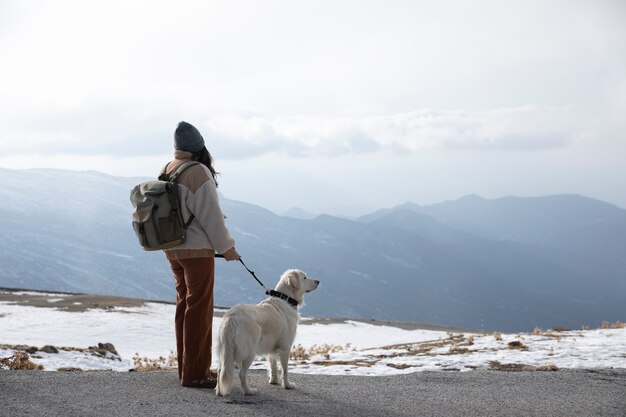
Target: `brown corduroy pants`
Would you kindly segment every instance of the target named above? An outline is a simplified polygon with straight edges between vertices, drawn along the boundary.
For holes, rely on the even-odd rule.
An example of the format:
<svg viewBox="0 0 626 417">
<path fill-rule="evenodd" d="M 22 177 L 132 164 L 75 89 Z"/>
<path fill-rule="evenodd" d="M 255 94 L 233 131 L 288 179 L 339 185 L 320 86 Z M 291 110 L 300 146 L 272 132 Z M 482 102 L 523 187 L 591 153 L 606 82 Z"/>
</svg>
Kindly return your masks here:
<svg viewBox="0 0 626 417">
<path fill-rule="evenodd" d="M 214 277 L 214 258 L 209 257 L 201 258 L 179 259 L 169 260 L 175 279 L 175 287 L 177 292 L 175 321 L 177 348 L 178 370 L 179 378 L 183 384 L 209 377 L 210 372 L 212 349 L 212 324 L 214 303 L 213 299 Z"/>
</svg>

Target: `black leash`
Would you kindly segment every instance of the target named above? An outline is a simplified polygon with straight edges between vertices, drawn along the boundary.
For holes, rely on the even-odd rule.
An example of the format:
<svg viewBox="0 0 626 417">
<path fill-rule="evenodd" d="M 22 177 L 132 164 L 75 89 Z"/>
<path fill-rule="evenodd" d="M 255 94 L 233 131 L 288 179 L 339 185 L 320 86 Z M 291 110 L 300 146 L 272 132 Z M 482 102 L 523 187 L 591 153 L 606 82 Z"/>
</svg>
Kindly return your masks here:
<svg viewBox="0 0 626 417">
<path fill-rule="evenodd" d="M 268 289 L 257 277 L 254 271 L 251 270 L 246 266 L 241 257 L 240 256 L 239 261 L 244 267 L 261 286 L 265 290 L 265 294 L 271 296 L 279 298 L 286 301 L 296 309 L 298 305 L 298 301 L 287 295 L 272 289 Z M 215 258 L 224 258 L 223 254 L 215 254 Z"/>
<path fill-rule="evenodd" d="M 239 261 L 244 267 L 253 277 L 266 291 L 267 294 L 270 290 L 256 277 L 255 272 L 251 270 L 246 266 L 241 257 L 240 256 Z M 215 254 L 216 259 L 217 258 L 224 258 L 224 255 L 220 254 Z"/>
</svg>

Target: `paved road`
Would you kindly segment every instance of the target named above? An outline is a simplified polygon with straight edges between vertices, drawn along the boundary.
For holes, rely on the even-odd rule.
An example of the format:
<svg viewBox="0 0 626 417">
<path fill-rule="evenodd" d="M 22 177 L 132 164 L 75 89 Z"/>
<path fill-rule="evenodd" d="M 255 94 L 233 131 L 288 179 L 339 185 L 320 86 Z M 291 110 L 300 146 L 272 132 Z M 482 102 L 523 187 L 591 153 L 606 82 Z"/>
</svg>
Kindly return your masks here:
<svg viewBox="0 0 626 417">
<path fill-rule="evenodd" d="M 229 398 L 216 397 L 211 390 L 180 388 L 173 372 L 128 373 L 98 372 L 67 373 L 26 371 L 0 371 L 0 416 L 78 416 L 82 417 L 97 416 L 287 416 L 292 417 L 315 416 L 447 416 L 577 416 L 626 416 L 626 370 L 599 370 L 593 371 L 522 372 L 475 371 L 466 373 L 426 372 L 390 377 L 372 377 L 293 375 L 292 381 L 298 385 L 297 390 L 287 391 L 279 387 L 266 385 L 264 373 L 252 371 L 252 383 L 262 390 L 258 396 L 246 397 L 238 392 Z"/>
</svg>

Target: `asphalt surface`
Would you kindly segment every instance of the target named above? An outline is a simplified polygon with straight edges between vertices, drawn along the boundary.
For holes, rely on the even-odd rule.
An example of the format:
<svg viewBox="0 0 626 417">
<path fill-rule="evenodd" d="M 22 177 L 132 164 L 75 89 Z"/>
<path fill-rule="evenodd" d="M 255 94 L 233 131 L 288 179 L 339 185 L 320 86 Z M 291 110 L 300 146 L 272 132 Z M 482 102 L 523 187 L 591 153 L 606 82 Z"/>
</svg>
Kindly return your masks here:
<svg viewBox="0 0 626 417">
<path fill-rule="evenodd" d="M 297 390 L 287 390 L 267 384 L 264 372 L 251 372 L 251 385 L 261 390 L 257 396 L 243 396 L 238 388 L 231 397 L 216 397 L 212 390 L 184 388 L 178 384 L 175 372 L 122 373 L 110 372 L 78 372 L 0 371 L 0 416 L 20 417 L 25 416 L 236 416 L 356 416 L 360 417 L 377 416 L 525 416 L 577 416 L 626 416 L 626 370 L 608 370 L 540 372 L 501 372 L 497 371 L 449 372 L 425 372 L 389 377 L 325 376 L 292 374 L 291 380 L 297 384 Z"/>
</svg>

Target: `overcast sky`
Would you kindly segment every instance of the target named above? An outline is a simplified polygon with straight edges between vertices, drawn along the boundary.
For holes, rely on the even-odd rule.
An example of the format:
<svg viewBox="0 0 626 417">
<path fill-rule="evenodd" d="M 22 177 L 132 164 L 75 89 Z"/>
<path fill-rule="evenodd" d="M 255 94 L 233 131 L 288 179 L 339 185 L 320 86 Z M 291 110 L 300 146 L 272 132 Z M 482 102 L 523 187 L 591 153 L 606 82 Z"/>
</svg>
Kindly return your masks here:
<svg viewBox="0 0 626 417">
<path fill-rule="evenodd" d="M 508 195 L 530 196 L 565 193 L 581 194 L 626 206 L 626 1 L 440 1 L 318 1 L 134 1 L 0 0 L 0 167 L 90 169 L 123 176 L 155 176 L 172 154 L 174 129 L 180 119 L 195 124 L 201 132 L 221 174 L 220 189 L 225 196 L 258 204 L 280 213 L 296 205 L 311 212 L 356 215 L 410 201 L 425 205 L 473 193 L 492 198 Z"/>
</svg>

